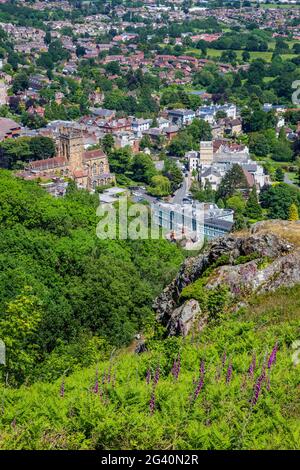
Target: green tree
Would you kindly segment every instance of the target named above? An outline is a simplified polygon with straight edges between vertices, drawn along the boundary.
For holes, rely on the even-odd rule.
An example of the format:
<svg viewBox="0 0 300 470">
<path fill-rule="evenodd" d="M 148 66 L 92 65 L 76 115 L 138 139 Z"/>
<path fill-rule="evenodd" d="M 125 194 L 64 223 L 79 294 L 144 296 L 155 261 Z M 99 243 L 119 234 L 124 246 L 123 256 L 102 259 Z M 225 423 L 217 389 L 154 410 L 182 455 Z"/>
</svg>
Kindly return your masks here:
<svg viewBox="0 0 300 470">
<path fill-rule="evenodd" d="M 6 362 L 5 371 L 7 382 L 13 384 L 22 382 L 26 376 L 34 367 L 39 357 L 40 352 L 37 347 L 37 335 L 42 316 L 41 304 L 38 298 L 31 294 L 31 289 L 27 286 L 22 294 L 7 303 L 4 313 L 1 314 L 0 329 L 0 337 L 4 342 L 6 346 Z"/>
<path fill-rule="evenodd" d="M 140 153 L 133 157 L 131 168 L 132 175 L 134 180 L 139 182 L 143 182 L 149 185 L 152 180 L 153 176 L 155 176 L 157 172 L 154 164 L 150 156 L 146 154 Z"/>
<path fill-rule="evenodd" d="M 108 133 L 108 134 L 105 135 L 101 141 L 101 146 L 104 152 L 109 155 L 111 152 L 114 146 L 114 139 L 112 135 Z"/>
<path fill-rule="evenodd" d="M 234 164 L 227 172 L 222 179 L 217 192 L 216 198 L 225 200 L 234 194 L 238 190 L 245 192 L 248 192 L 249 186 L 245 175 L 242 168 L 238 164 Z"/>
<path fill-rule="evenodd" d="M 164 176 L 160 175 L 156 175 L 151 178 L 151 183 L 148 189 L 149 194 L 160 197 L 169 195 L 171 191 L 171 185 L 169 179 Z"/>
<path fill-rule="evenodd" d="M 288 220 L 292 221 L 296 221 L 299 220 L 299 213 L 297 205 L 294 202 L 289 208 L 289 213 Z"/>
<path fill-rule="evenodd" d="M 281 167 L 277 167 L 275 173 L 275 177 L 276 181 L 281 182 L 285 181 L 284 180 L 284 174 L 285 176 L 283 169 Z"/>
<path fill-rule="evenodd" d="M 262 209 L 259 203 L 258 198 L 256 187 L 255 185 L 254 185 L 250 193 L 245 209 L 245 214 L 248 218 L 256 220 L 259 220 L 262 216 Z"/>
</svg>

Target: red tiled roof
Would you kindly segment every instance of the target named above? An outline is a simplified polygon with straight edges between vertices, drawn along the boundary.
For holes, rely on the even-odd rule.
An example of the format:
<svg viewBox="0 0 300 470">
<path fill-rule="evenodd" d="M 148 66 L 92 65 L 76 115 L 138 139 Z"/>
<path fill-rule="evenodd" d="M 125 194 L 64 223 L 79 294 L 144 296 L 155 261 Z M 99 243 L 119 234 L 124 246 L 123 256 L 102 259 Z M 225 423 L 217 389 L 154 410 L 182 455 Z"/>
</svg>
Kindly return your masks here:
<svg viewBox="0 0 300 470">
<path fill-rule="evenodd" d="M 67 160 L 63 157 L 54 157 L 52 158 L 51 158 L 40 160 L 30 162 L 29 166 L 33 169 L 41 170 L 42 169 L 54 168 L 64 166 L 67 164 Z"/>
<path fill-rule="evenodd" d="M 88 176 L 87 172 L 83 170 L 76 170 L 73 172 L 73 176 L 76 178 L 84 177 Z"/>
<path fill-rule="evenodd" d="M 86 160 L 95 159 L 103 157 L 105 157 L 105 155 L 103 151 L 99 149 L 95 150 L 90 150 L 85 152 L 84 155 L 84 159 Z"/>
<path fill-rule="evenodd" d="M 248 172 L 247 170 L 243 169 L 243 172 L 246 178 L 248 184 L 251 189 L 255 184 L 255 181 L 253 175 Z"/>
</svg>

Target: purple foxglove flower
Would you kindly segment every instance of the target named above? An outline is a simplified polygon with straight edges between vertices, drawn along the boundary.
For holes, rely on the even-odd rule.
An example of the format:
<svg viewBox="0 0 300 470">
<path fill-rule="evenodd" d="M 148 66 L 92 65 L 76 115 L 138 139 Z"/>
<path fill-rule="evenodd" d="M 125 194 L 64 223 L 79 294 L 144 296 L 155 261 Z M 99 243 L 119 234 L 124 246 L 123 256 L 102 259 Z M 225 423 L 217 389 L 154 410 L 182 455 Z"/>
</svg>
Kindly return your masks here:
<svg viewBox="0 0 300 470">
<path fill-rule="evenodd" d="M 256 357 L 255 352 L 252 357 L 252 360 L 248 370 L 248 375 L 252 378 L 253 378 L 255 369 L 256 367 Z"/>
<path fill-rule="evenodd" d="M 196 401 L 196 399 L 197 399 L 199 395 L 201 390 L 202 390 L 204 383 L 204 378 L 200 377 L 197 386 L 194 393 L 194 401 Z"/>
<path fill-rule="evenodd" d="M 272 365 L 276 363 L 276 356 L 278 349 L 278 343 L 276 342 L 275 346 L 274 346 L 269 358 L 267 367 L 269 368 L 267 369 L 271 369 Z"/>
<path fill-rule="evenodd" d="M 261 392 L 262 384 L 265 379 L 265 371 L 263 370 L 261 374 L 258 378 L 255 384 L 252 398 L 251 402 L 252 406 L 255 406 L 258 400 L 259 396 Z"/>
<path fill-rule="evenodd" d="M 200 366 L 200 375 L 203 379 L 204 378 L 205 372 L 205 364 L 204 360 L 202 360 Z"/>
<path fill-rule="evenodd" d="M 159 380 L 160 376 L 160 368 L 159 365 L 156 369 L 154 379 L 153 384 L 154 388 L 157 384 Z"/>
<path fill-rule="evenodd" d="M 178 355 L 176 359 L 174 361 L 173 365 L 172 370 L 171 372 L 175 380 L 177 380 L 180 372 L 180 353 L 178 353 Z"/>
<path fill-rule="evenodd" d="M 230 362 L 227 370 L 226 381 L 227 384 L 229 384 L 232 378 L 232 373 L 233 369 L 232 367 L 232 363 Z"/>
<path fill-rule="evenodd" d="M 154 413 L 155 407 L 155 397 L 154 388 L 151 395 L 150 403 L 149 404 L 150 414 L 152 415 Z"/>
<path fill-rule="evenodd" d="M 93 390 L 93 392 L 97 394 L 98 393 L 99 385 L 98 378 L 96 378 L 95 383 Z"/>
</svg>

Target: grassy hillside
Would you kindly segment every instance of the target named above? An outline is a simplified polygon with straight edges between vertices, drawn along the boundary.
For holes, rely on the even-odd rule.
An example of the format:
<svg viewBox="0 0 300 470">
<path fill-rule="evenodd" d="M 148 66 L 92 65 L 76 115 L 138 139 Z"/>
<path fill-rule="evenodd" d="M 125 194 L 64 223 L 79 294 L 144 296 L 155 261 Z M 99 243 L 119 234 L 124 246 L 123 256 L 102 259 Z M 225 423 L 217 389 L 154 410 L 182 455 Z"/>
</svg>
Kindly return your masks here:
<svg viewBox="0 0 300 470">
<path fill-rule="evenodd" d="M 2 387 L 2 411 L 0 415 L 0 448 L 7 449 L 232 449 L 295 449 L 300 447 L 299 415 L 300 411 L 299 365 L 295 365 L 294 343 L 299 337 L 300 299 L 300 285 L 290 289 L 281 289 L 274 293 L 251 299 L 250 307 L 241 309 L 232 316 L 217 323 L 212 323 L 201 333 L 196 332 L 185 339 L 175 338 L 165 340 L 149 339 L 148 352 L 138 355 L 131 352 L 130 348 L 116 353 L 106 362 L 96 361 L 92 367 L 81 370 L 68 377 L 62 377 L 53 383 L 39 382 L 28 388 L 24 386 L 17 390 Z"/>
</svg>

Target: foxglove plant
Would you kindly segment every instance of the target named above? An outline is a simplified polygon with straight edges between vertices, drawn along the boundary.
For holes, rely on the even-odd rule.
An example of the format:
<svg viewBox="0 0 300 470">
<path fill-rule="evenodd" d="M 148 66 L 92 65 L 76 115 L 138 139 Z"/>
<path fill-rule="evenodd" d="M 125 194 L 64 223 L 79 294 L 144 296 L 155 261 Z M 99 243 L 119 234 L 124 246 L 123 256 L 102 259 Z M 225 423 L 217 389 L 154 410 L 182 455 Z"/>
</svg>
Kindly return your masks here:
<svg viewBox="0 0 300 470">
<path fill-rule="evenodd" d="M 196 400 L 197 399 L 199 395 L 201 390 L 202 390 L 204 383 L 204 377 L 200 377 L 196 388 L 194 393 L 194 397 L 193 398 L 195 402 Z"/>
<path fill-rule="evenodd" d="M 278 349 L 278 344 L 276 341 L 276 344 L 274 346 L 269 358 L 267 367 L 269 368 L 267 369 L 271 369 L 271 368 L 276 362 L 276 357 Z"/>
<path fill-rule="evenodd" d="M 178 353 L 178 355 L 176 359 L 174 361 L 173 366 L 171 372 L 175 380 L 177 380 L 180 372 L 181 363 L 180 360 L 180 353 Z"/>
<path fill-rule="evenodd" d="M 94 386 L 93 391 L 96 395 L 98 392 L 99 386 L 98 377 L 96 377 L 95 383 Z"/>
<path fill-rule="evenodd" d="M 205 369 L 205 365 L 204 360 L 202 360 L 200 366 L 200 374 L 195 391 L 194 392 L 193 400 L 196 401 L 203 387 L 204 383 Z"/>
<path fill-rule="evenodd" d="M 99 387 L 98 374 L 98 368 L 96 369 L 95 378 L 95 383 L 93 388 L 93 392 L 97 394 L 98 392 Z"/>
<path fill-rule="evenodd" d="M 256 357 L 255 353 L 253 353 L 252 360 L 248 370 L 248 373 L 249 377 L 253 378 L 256 366 Z"/>
<path fill-rule="evenodd" d="M 264 368 L 261 374 L 258 378 L 255 384 L 253 394 L 251 401 L 252 406 L 255 406 L 258 400 L 260 393 L 261 393 L 262 385 L 266 376 Z"/>
<path fill-rule="evenodd" d="M 153 384 L 154 388 L 157 384 L 159 380 L 160 376 L 160 368 L 159 365 L 156 369 L 154 379 Z"/>
<path fill-rule="evenodd" d="M 203 379 L 204 378 L 205 372 L 205 364 L 204 360 L 202 360 L 200 366 L 200 375 Z"/>
<path fill-rule="evenodd" d="M 228 366 L 226 377 L 226 383 L 229 384 L 232 378 L 232 371 L 233 373 L 232 363 L 230 362 Z"/>
<path fill-rule="evenodd" d="M 150 412 L 151 416 L 154 412 L 155 408 L 155 396 L 154 387 L 153 389 L 149 405 Z"/>
</svg>

